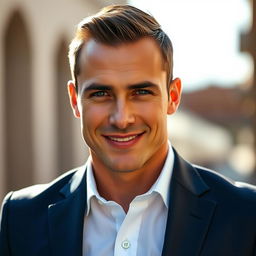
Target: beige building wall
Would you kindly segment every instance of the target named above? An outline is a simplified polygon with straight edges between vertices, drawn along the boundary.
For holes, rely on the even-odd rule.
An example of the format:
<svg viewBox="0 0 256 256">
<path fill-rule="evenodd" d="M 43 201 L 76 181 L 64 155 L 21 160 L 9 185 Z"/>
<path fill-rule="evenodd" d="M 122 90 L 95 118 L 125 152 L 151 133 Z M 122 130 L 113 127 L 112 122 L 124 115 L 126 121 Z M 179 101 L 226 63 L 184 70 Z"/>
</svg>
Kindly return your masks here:
<svg viewBox="0 0 256 256">
<path fill-rule="evenodd" d="M 125 1 L 81 0 L 0 0 L 0 114 L 0 200 L 10 190 L 18 189 L 25 185 L 48 182 L 65 170 L 59 170 L 60 167 L 68 169 L 77 165 L 83 164 L 87 157 L 87 151 L 81 138 L 78 120 L 70 117 L 72 113 L 69 109 L 65 85 L 70 76 L 66 59 L 68 43 L 74 34 L 75 26 L 81 19 L 96 12 L 102 7 L 111 3 L 125 3 Z M 25 120 L 27 124 L 22 125 Z"/>
</svg>

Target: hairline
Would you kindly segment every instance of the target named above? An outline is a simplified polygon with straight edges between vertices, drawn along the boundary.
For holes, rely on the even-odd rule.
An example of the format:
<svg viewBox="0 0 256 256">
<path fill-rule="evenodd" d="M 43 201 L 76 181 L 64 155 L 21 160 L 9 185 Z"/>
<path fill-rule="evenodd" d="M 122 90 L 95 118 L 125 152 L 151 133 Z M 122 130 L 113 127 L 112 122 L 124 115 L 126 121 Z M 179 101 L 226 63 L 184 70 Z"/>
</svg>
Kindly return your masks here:
<svg viewBox="0 0 256 256">
<path fill-rule="evenodd" d="M 145 39 L 147 38 L 153 41 L 160 53 L 162 62 L 162 70 L 164 70 L 168 75 L 167 66 L 166 68 L 167 62 L 167 61 L 159 44 L 155 38 L 151 36 L 147 35 L 139 37 L 137 39 L 130 41 L 124 41 L 116 42 L 111 44 L 111 43 L 102 42 L 98 40 L 90 34 L 89 30 L 86 38 L 85 38 L 83 43 L 80 46 L 77 52 L 77 59 L 75 60 L 76 68 L 73 70 L 79 70 L 78 74 L 74 72 L 74 81 L 77 93 L 78 91 L 78 76 L 80 75 L 81 69 L 80 71 L 81 62 L 81 53 L 84 48 L 88 42 L 92 40 L 99 44 L 111 47 L 120 46 L 124 45 L 133 44 L 143 39 Z M 167 91 L 169 91 L 169 85 L 171 81 L 166 81 L 167 84 L 166 85 Z"/>
<path fill-rule="evenodd" d="M 78 85 L 77 78 L 80 73 L 80 53 L 88 41 L 92 39 L 107 46 L 113 46 L 133 43 L 145 37 L 152 38 L 156 43 L 162 55 L 163 69 L 167 72 L 166 85 L 168 92 L 173 76 L 173 49 L 171 40 L 166 33 L 162 30 L 160 25 L 153 16 L 133 6 L 127 5 L 112 5 L 102 9 L 101 11 L 92 16 L 84 18 L 77 26 L 76 34 L 70 45 L 69 52 L 69 58 L 72 77 L 76 86 Z M 118 30 L 119 35 L 116 35 L 115 29 L 119 20 L 117 19 L 124 19 L 124 23 L 128 30 L 126 32 L 126 28 Z M 128 26 L 131 26 L 136 26 L 136 17 L 138 18 L 139 28 L 134 30 Z M 111 21 L 112 17 L 117 23 L 113 25 L 113 31 L 111 25 Z M 109 30 L 111 34 L 105 34 L 105 29 Z M 129 31 L 131 31 L 131 35 L 125 33 Z"/>
</svg>

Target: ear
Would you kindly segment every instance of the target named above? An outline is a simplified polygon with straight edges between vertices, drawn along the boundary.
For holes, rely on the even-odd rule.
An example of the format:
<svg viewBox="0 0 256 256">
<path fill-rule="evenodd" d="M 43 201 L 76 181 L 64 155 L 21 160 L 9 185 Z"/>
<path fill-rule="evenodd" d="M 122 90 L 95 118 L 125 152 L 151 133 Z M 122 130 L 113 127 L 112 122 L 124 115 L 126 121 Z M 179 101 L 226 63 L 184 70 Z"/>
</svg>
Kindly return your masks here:
<svg viewBox="0 0 256 256">
<path fill-rule="evenodd" d="M 169 89 L 169 95 L 168 112 L 166 112 L 170 115 L 174 113 L 175 113 L 178 108 L 180 102 L 182 89 L 181 80 L 179 78 L 175 78 L 170 84 Z"/>
<path fill-rule="evenodd" d="M 80 113 L 77 102 L 78 101 L 78 97 L 75 83 L 72 81 L 68 81 L 67 86 L 69 97 L 70 102 L 73 112 L 75 116 L 75 117 L 80 118 Z"/>
</svg>

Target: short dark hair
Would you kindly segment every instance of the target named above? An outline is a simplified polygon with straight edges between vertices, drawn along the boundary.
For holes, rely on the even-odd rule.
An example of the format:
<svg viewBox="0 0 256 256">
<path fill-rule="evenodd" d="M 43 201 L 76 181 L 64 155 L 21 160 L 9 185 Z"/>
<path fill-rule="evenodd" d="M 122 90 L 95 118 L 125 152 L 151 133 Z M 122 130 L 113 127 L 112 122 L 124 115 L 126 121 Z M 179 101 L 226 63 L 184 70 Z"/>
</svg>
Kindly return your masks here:
<svg viewBox="0 0 256 256">
<path fill-rule="evenodd" d="M 83 19 L 77 26 L 76 34 L 69 47 L 69 58 L 72 77 L 77 87 L 77 77 L 80 73 L 79 60 L 80 53 L 83 46 L 88 40 L 92 38 L 97 42 L 115 46 L 124 43 L 133 42 L 145 37 L 150 37 L 156 42 L 160 49 L 163 58 L 164 68 L 167 73 L 167 88 L 168 90 L 173 74 L 173 50 L 171 41 L 167 34 L 162 30 L 160 25 L 153 16 L 133 6 L 127 5 L 112 5 L 102 9 L 101 11 L 94 15 Z"/>
</svg>

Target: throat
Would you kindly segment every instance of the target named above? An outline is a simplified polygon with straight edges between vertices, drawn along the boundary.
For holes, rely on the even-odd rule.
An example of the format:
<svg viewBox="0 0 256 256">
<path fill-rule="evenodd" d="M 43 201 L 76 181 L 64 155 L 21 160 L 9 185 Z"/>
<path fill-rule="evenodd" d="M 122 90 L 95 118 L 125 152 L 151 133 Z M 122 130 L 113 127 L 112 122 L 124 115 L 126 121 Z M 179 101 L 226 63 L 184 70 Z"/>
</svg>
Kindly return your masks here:
<svg viewBox="0 0 256 256">
<path fill-rule="evenodd" d="M 130 204 L 136 196 L 141 195 L 145 193 L 150 189 L 157 179 L 160 173 L 161 169 L 160 170 L 154 173 L 148 174 L 150 175 L 145 175 L 144 171 L 128 172 L 122 172 L 108 173 L 103 177 L 102 175 L 98 175 L 97 170 L 94 175 L 97 187 L 99 194 L 105 199 L 109 201 L 114 201 L 120 205 L 124 210 L 127 214 Z"/>
</svg>

